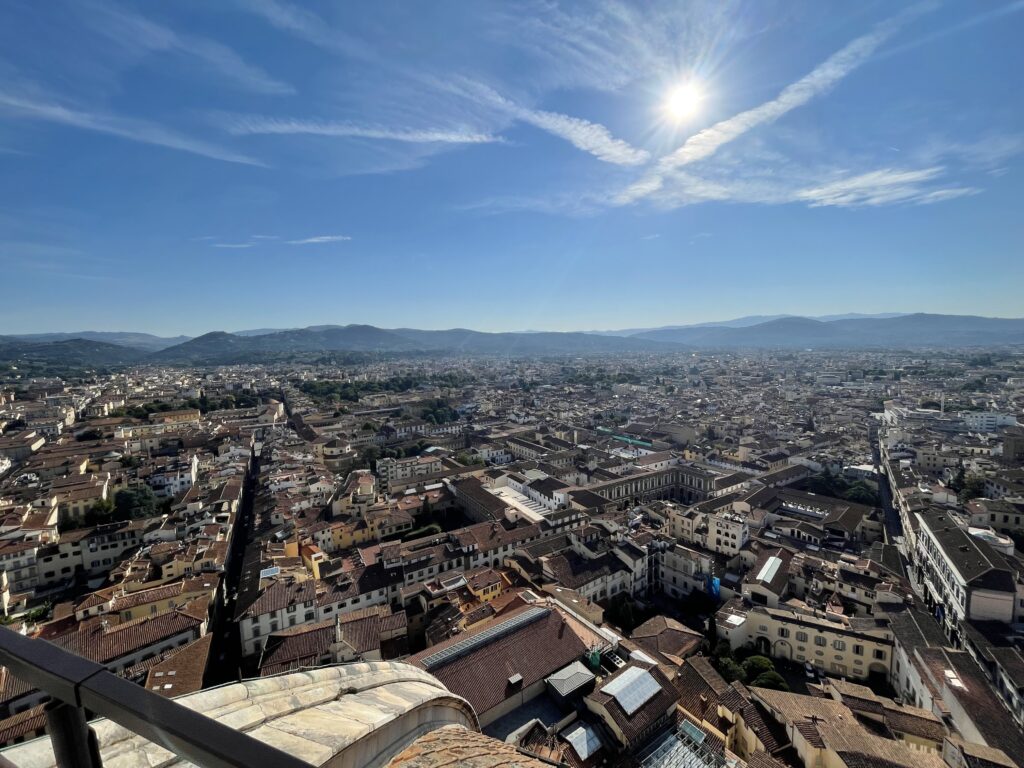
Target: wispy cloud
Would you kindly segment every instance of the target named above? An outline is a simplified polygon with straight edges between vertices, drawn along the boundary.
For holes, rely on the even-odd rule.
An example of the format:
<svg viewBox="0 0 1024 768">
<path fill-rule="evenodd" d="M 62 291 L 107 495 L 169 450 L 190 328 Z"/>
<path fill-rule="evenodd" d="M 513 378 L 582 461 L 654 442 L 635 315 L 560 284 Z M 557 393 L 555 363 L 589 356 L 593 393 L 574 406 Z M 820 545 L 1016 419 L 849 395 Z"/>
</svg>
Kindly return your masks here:
<svg viewBox="0 0 1024 768">
<path fill-rule="evenodd" d="M 0 111 L 19 117 L 64 125 L 94 132 L 115 136 L 139 143 L 161 146 L 226 162 L 263 166 L 261 161 L 208 142 L 185 135 L 155 123 L 67 106 L 51 98 L 0 90 Z"/>
<path fill-rule="evenodd" d="M 618 165 L 632 166 L 645 164 L 651 157 L 646 150 L 635 148 L 625 141 L 615 138 L 605 126 L 576 117 L 555 112 L 528 108 L 514 102 L 487 85 L 467 78 L 461 78 L 445 84 L 442 87 L 471 100 L 497 109 L 511 119 L 526 123 L 567 141 L 579 149 L 589 153 L 602 161 Z"/>
<path fill-rule="evenodd" d="M 711 157 L 723 146 L 757 127 L 774 121 L 791 111 L 806 104 L 832 87 L 868 60 L 878 47 L 910 20 L 928 9 L 931 5 L 917 5 L 876 25 L 871 32 L 855 39 L 830 57 L 804 77 L 788 86 L 774 99 L 715 124 L 691 137 L 680 147 L 658 161 L 656 167 L 618 196 L 618 203 L 627 204 L 657 192 L 665 184 L 665 177 L 680 168 Z"/>
<path fill-rule="evenodd" d="M 331 121 L 260 117 L 251 116 L 228 119 L 225 128 L 234 135 L 286 135 L 299 134 L 347 138 L 355 138 L 417 143 L 477 144 L 500 141 L 499 137 L 484 133 L 463 129 L 392 128 L 380 126 L 359 125 L 346 121 Z"/>
<path fill-rule="evenodd" d="M 267 95 L 287 95 L 296 92 L 292 86 L 270 75 L 259 67 L 247 62 L 236 52 L 224 44 L 204 37 L 182 34 L 147 18 L 104 2 L 94 2 L 86 5 L 87 16 L 93 27 L 110 39 L 125 47 L 140 49 L 150 52 L 163 52 L 178 53 L 194 59 L 208 69 L 248 90 Z"/>
<path fill-rule="evenodd" d="M 732 3 L 697 0 L 688 3 L 668 2 L 637 3 L 626 0 L 611 0 L 582 4 L 559 3 L 548 0 L 527 0 L 516 5 L 496 6 L 490 31 L 500 42 L 520 50 L 532 65 L 529 76 L 551 90 L 578 88 L 614 92 L 639 82 L 672 81 L 683 68 L 704 71 L 711 69 L 732 50 L 731 45 L 761 31 L 750 23 L 755 14 L 742 12 Z"/>
<path fill-rule="evenodd" d="M 291 245 L 300 245 L 319 244 L 348 241 L 352 239 L 350 236 L 342 235 L 319 235 L 300 239 L 286 241 Z"/>
<path fill-rule="evenodd" d="M 251 236 L 246 240 L 235 242 L 208 242 L 220 239 L 215 237 L 207 236 L 192 238 L 193 241 L 207 241 L 211 247 L 223 249 L 246 249 L 264 245 L 271 245 L 276 241 L 280 241 L 281 237 L 274 235 L 257 234 Z M 319 235 L 283 241 L 283 244 L 296 246 L 321 244 L 350 241 L 352 236 L 333 234 L 329 235 Z"/>
<path fill-rule="evenodd" d="M 650 234 L 642 236 L 641 239 L 647 241 L 659 239 L 661 235 L 656 233 L 654 234 Z"/>
<path fill-rule="evenodd" d="M 623 140 L 614 138 L 606 127 L 578 118 L 558 113 L 536 110 L 521 110 L 516 113 L 519 119 L 566 140 L 578 148 L 593 155 L 603 161 L 619 165 L 640 165 L 647 162 L 651 155 L 645 150 L 635 148 Z"/>
<path fill-rule="evenodd" d="M 372 47 L 341 30 L 333 27 L 315 13 L 303 7 L 276 0 L 244 0 L 240 7 L 259 16 L 276 28 L 294 35 L 324 49 L 369 60 L 375 60 L 379 57 Z"/>
<path fill-rule="evenodd" d="M 970 187 L 953 187 L 938 189 L 929 188 L 925 183 L 933 181 L 943 175 L 944 168 L 936 166 L 929 168 L 913 170 L 893 169 L 882 169 L 852 176 L 819 186 L 798 191 L 794 198 L 806 202 L 813 207 L 827 206 L 848 207 L 876 206 L 910 202 L 925 204 L 976 194 L 981 190 Z"/>
</svg>

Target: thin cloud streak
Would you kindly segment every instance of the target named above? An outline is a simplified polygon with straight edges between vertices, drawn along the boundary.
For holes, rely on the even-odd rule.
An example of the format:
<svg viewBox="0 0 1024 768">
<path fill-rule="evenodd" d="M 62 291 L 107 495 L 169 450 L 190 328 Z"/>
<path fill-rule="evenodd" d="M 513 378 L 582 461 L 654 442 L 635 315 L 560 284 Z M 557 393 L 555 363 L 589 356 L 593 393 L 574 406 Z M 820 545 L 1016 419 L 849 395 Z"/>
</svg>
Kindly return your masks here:
<svg viewBox="0 0 1024 768">
<path fill-rule="evenodd" d="M 226 45 L 207 38 L 180 34 L 169 28 L 149 19 L 103 3 L 88 4 L 90 22 L 104 35 L 126 47 L 140 48 L 152 52 L 177 52 L 196 59 L 210 69 L 247 90 L 268 95 L 288 95 L 296 92 L 292 86 L 273 77 L 259 67 L 248 63 L 237 53 Z"/>
<path fill-rule="evenodd" d="M 69 126 L 122 138 L 139 143 L 160 146 L 221 161 L 265 167 L 263 163 L 255 159 L 198 139 L 191 138 L 157 124 L 139 120 L 67 107 L 58 103 L 0 90 L 0 112 L 6 112 L 20 117 Z"/>
<path fill-rule="evenodd" d="M 317 14 L 302 7 L 272 0 L 243 0 L 241 8 L 262 18 L 272 26 L 332 52 L 345 54 L 369 61 L 376 61 L 380 57 L 371 47 L 342 31 L 333 28 Z"/>
<path fill-rule="evenodd" d="M 929 9 L 931 5 L 918 5 L 880 23 L 869 33 L 855 39 L 804 77 L 788 86 L 774 99 L 715 124 L 691 137 L 678 149 L 659 160 L 655 169 L 625 190 L 617 199 L 618 204 L 628 204 L 659 191 L 663 186 L 667 176 L 677 169 L 712 156 L 724 145 L 735 140 L 754 128 L 774 121 L 791 111 L 806 104 L 827 91 L 861 65 L 887 40 L 909 21 Z"/>
<path fill-rule="evenodd" d="M 211 247 L 223 249 L 245 249 L 253 247 L 254 243 L 213 243 Z"/>
<path fill-rule="evenodd" d="M 605 126 L 567 115 L 539 110 L 521 110 L 516 114 L 520 120 L 566 140 L 579 149 L 589 153 L 600 160 L 613 164 L 632 166 L 645 164 L 651 156 L 646 150 L 634 148 L 626 142 L 615 138 Z"/>
<path fill-rule="evenodd" d="M 287 241 L 288 244 L 293 245 L 323 244 L 328 243 L 349 241 L 353 239 L 349 236 L 341 235 L 321 235 L 300 239 Z"/>
<path fill-rule="evenodd" d="M 921 184 L 933 181 L 944 174 L 945 169 L 939 165 L 929 168 L 915 170 L 881 169 L 849 177 L 820 186 L 799 191 L 795 196 L 797 200 L 806 201 L 810 207 L 860 207 L 912 202 L 922 204 L 938 202 L 979 193 L 979 189 L 966 187 L 956 187 L 927 191 Z"/>
<path fill-rule="evenodd" d="M 456 129 L 438 129 L 390 128 L 379 126 L 365 126 L 343 121 L 334 122 L 328 121 L 257 117 L 242 117 L 229 122 L 226 128 L 232 135 L 311 135 L 346 138 L 355 138 L 417 143 L 478 144 L 500 142 L 500 138 L 486 133 Z"/>
<path fill-rule="evenodd" d="M 476 103 L 497 108 L 509 118 L 531 125 L 559 138 L 607 163 L 628 166 L 642 165 L 650 159 L 650 154 L 645 150 L 632 147 L 628 142 L 615 138 L 605 126 L 576 117 L 555 112 L 526 108 L 505 97 L 487 85 L 470 79 L 464 79 L 458 84 L 446 83 L 443 87 Z"/>
</svg>

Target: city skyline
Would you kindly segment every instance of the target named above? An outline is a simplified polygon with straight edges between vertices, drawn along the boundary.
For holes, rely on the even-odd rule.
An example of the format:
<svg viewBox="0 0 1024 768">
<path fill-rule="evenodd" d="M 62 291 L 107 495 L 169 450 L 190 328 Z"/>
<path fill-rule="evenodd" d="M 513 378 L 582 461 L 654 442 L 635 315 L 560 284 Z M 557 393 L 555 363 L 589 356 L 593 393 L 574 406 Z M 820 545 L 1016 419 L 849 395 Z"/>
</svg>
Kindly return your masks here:
<svg viewBox="0 0 1024 768">
<path fill-rule="evenodd" d="M 385 327 L 564 331 L 681 325 L 749 315 L 914 312 L 1021 317 L 1024 232 L 1012 223 L 1021 194 L 1024 109 L 1007 91 L 1006 73 L 1023 68 L 1024 2 L 991 5 L 696 4 L 685 6 L 526 4 L 516 14 L 497 4 L 439 4 L 430 11 L 252 0 L 215 8 L 194 4 L 150 8 L 104 1 L 64 5 L 10 4 L 0 36 L 0 165 L 8 182 L 0 190 L 0 268 L 9 287 L 0 314 L 0 335 L 89 329 L 196 335 L 213 330 L 362 323 Z"/>
</svg>

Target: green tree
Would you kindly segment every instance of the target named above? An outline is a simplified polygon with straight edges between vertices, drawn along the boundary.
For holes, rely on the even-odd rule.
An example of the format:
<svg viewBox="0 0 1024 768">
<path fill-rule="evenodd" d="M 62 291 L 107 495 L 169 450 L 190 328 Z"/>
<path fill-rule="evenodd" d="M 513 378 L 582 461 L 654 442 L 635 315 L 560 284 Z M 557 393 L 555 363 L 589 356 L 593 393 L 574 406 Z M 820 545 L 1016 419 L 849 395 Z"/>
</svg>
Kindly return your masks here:
<svg viewBox="0 0 1024 768">
<path fill-rule="evenodd" d="M 90 510 L 94 514 L 101 517 L 110 517 L 116 509 L 113 501 L 109 496 L 94 503 Z"/>
<path fill-rule="evenodd" d="M 159 499 L 147 485 L 118 491 L 114 498 L 114 505 L 113 516 L 115 520 L 123 521 L 141 517 L 148 517 L 157 514 L 160 506 Z"/>
<path fill-rule="evenodd" d="M 878 504 L 878 498 L 876 493 L 862 481 L 858 481 L 852 485 L 847 490 L 842 493 L 842 498 L 857 503 L 874 506 Z"/>
<path fill-rule="evenodd" d="M 727 639 L 722 639 L 717 642 L 714 649 L 714 656 L 716 659 L 733 658 L 733 652 L 730 643 Z"/>
<path fill-rule="evenodd" d="M 984 477 L 977 475 L 971 475 L 966 478 L 962 489 L 959 494 L 959 499 L 962 503 L 984 496 L 985 490 L 985 482 Z"/>
<path fill-rule="evenodd" d="M 766 688 L 781 691 L 788 692 L 790 689 L 785 680 L 781 675 L 773 670 L 761 674 L 748 685 L 755 687 Z"/>
<path fill-rule="evenodd" d="M 375 447 L 366 447 L 362 453 L 361 458 L 364 464 L 372 469 L 380 455 L 379 450 Z"/>
<path fill-rule="evenodd" d="M 744 679 L 748 681 L 756 679 L 761 675 L 767 672 L 774 672 L 775 668 L 774 664 L 769 658 L 762 655 L 754 655 L 746 659 L 742 664 L 744 675 Z"/>
<path fill-rule="evenodd" d="M 727 682 L 742 681 L 744 677 L 743 667 L 730 657 L 720 658 L 717 669 L 719 673 Z"/>
</svg>

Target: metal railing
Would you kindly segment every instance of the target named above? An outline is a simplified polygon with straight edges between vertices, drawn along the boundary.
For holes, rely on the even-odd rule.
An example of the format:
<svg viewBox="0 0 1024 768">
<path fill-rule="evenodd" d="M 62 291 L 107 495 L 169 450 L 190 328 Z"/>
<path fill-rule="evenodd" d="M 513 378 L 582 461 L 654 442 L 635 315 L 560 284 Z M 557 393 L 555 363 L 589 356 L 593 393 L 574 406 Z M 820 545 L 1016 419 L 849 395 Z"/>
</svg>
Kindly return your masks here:
<svg viewBox="0 0 1024 768">
<path fill-rule="evenodd" d="M 87 713 L 106 718 L 192 763 L 205 768 L 251 768 L 255 766 L 274 766 L 278 768 L 309 768 L 309 763 L 115 675 L 101 665 L 67 651 L 45 640 L 28 638 L 7 628 L 0 628 L 0 663 L 18 678 L 53 697 L 46 710 L 47 726 L 57 763 L 62 768 L 101 768 L 100 750 L 93 729 L 87 724 Z"/>
</svg>

